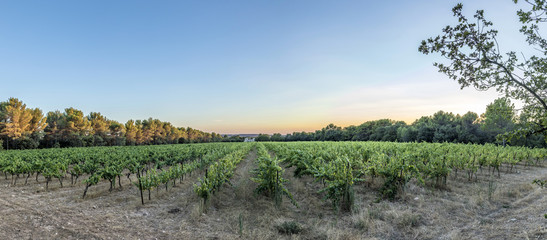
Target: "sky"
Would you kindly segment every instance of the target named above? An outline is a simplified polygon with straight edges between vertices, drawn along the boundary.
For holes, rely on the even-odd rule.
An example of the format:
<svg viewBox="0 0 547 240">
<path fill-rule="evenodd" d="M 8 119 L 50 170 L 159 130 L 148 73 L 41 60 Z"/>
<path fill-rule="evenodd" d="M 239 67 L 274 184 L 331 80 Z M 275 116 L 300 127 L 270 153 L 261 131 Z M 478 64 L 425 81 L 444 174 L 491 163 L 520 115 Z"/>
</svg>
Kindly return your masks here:
<svg viewBox="0 0 547 240">
<path fill-rule="evenodd" d="M 501 95 L 493 91 L 461 90 L 458 84 L 436 70 L 432 65 L 434 61 L 447 62 L 436 55 L 423 55 L 417 51 L 420 41 L 440 34 L 443 27 L 457 23 L 450 10 L 458 2 L 464 3 L 464 11 L 470 18 L 476 9 L 485 9 L 485 14 L 499 31 L 499 42 L 503 51 L 518 49 L 525 45 L 523 36 L 519 34 L 516 13 L 519 7 L 510 0 L 427 1 L 421 0 L 363 1 L 72 1 L 0 1 L 0 102 L 14 96 L 33 108 L 38 107 L 45 112 L 74 107 L 86 113 L 98 111 L 108 118 L 124 123 L 130 119 L 156 118 L 179 127 L 190 127 L 215 133 L 287 133 L 320 129 L 331 122 L 339 126 L 358 125 L 366 121 L 388 118 L 411 123 L 419 117 L 431 115 L 440 110 L 464 115 L 467 111 L 484 113 L 486 105 Z"/>
</svg>

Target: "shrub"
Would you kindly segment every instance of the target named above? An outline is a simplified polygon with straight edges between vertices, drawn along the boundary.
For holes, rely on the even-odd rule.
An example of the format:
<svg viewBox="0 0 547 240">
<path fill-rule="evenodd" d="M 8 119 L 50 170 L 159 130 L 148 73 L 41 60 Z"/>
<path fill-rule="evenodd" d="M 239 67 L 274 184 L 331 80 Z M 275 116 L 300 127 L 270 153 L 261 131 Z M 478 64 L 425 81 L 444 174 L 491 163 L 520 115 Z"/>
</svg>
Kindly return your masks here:
<svg viewBox="0 0 547 240">
<path fill-rule="evenodd" d="M 294 221 L 286 221 L 281 224 L 277 226 L 276 227 L 279 232 L 283 234 L 289 234 L 287 235 L 297 234 L 303 231 L 303 229 L 301 225 L 298 222 Z"/>
</svg>

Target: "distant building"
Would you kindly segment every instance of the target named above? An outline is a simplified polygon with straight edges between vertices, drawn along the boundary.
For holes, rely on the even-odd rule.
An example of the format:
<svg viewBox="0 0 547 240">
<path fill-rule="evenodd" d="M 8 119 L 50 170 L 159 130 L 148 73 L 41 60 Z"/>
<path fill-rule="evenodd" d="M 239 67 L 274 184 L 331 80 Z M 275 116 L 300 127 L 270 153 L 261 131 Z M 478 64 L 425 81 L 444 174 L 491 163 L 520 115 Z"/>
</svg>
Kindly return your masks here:
<svg viewBox="0 0 547 240">
<path fill-rule="evenodd" d="M 255 142 L 255 138 L 253 137 L 246 137 L 244 140 L 244 142 Z"/>
</svg>

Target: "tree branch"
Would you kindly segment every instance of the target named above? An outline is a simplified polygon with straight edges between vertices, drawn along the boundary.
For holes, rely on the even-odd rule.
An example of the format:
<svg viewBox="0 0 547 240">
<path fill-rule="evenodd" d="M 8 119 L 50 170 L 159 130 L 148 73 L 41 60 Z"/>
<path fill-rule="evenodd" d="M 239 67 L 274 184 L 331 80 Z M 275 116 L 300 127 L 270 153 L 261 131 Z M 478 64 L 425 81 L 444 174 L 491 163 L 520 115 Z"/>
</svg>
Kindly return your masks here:
<svg viewBox="0 0 547 240">
<path fill-rule="evenodd" d="M 510 79 L 510 80 L 514 82 L 525 89 L 535 97 L 540 103 L 547 112 L 547 105 L 544 100 L 540 98 L 540 96 L 527 86 L 513 77 L 512 73 L 503 65 L 500 63 L 499 62 L 490 60 L 488 57 L 484 56 L 484 59 L 488 62 L 502 68 L 506 74 Z"/>
</svg>

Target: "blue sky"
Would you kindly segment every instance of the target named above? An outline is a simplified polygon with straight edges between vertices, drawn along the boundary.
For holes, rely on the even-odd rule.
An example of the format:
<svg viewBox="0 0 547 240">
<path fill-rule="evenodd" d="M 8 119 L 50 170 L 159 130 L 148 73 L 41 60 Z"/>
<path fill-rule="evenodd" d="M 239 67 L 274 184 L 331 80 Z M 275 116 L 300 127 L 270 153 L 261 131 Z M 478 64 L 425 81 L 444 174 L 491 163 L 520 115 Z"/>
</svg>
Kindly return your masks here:
<svg viewBox="0 0 547 240">
<path fill-rule="evenodd" d="M 178 126 L 186 126 L 221 133 L 241 133 L 311 131 L 332 123 L 343 126 L 384 118 L 411 121 L 440 110 L 463 114 L 469 110 L 480 113 L 499 95 L 494 92 L 479 92 L 473 89 L 460 90 L 457 84 L 437 72 L 432 64 L 439 56 L 420 54 L 417 49 L 421 40 L 439 34 L 442 27 L 455 22 L 450 9 L 459 1 L 399 1 L 0 1 L 0 102 L 15 96 L 31 107 L 38 107 L 47 112 L 72 107 L 88 112 L 99 112 L 111 119 L 123 122 L 132 119 L 158 118 Z M 524 38 L 518 34 L 516 7 L 510 0 L 476 0 L 463 2 L 465 11 L 470 14 L 476 9 L 486 9 L 486 14 L 500 31 L 500 44 L 508 50 L 522 46 Z"/>
</svg>

